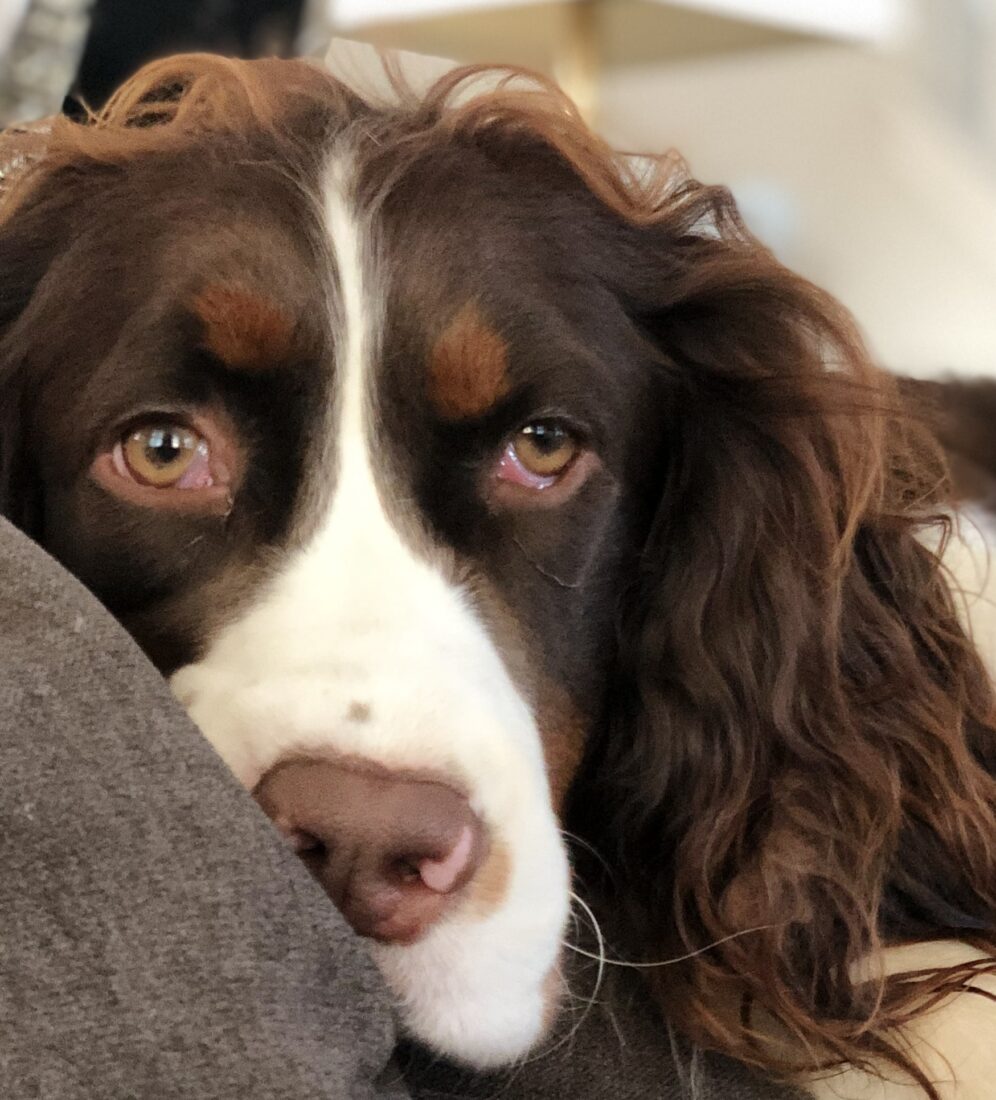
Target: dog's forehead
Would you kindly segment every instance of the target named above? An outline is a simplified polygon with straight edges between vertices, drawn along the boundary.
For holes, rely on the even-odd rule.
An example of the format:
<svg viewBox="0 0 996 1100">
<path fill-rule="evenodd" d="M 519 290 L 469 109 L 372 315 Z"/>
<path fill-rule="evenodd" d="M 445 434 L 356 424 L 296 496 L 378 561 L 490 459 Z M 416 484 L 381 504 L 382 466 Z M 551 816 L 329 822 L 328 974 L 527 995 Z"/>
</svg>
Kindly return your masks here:
<svg viewBox="0 0 996 1100">
<path fill-rule="evenodd" d="M 572 196 L 556 186 L 530 180 L 522 187 L 514 171 L 444 136 L 418 156 L 396 164 L 381 145 L 373 156 L 362 144 L 345 152 L 350 172 L 346 202 L 361 223 L 366 253 L 364 292 L 376 296 L 378 352 L 389 368 L 377 373 L 380 388 L 416 381 L 428 398 L 433 415 L 451 421 L 478 417 L 510 392 L 528 370 L 522 353 L 541 336 L 548 339 L 563 327 L 562 297 L 582 291 L 586 273 L 558 240 L 556 216 L 572 205 Z M 400 140 L 399 157 L 404 158 L 404 140 Z"/>
<path fill-rule="evenodd" d="M 148 246 L 135 252 L 136 265 L 150 268 L 146 293 L 169 299 L 205 324 L 208 347 L 219 346 L 232 364 L 279 359 L 287 347 L 289 330 L 324 328 L 333 339 L 342 319 L 338 307 L 347 278 L 327 216 L 328 191 L 341 189 L 344 206 L 364 237 L 364 294 L 375 297 L 381 339 L 418 343 L 420 363 L 438 397 L 441 412 L 472 412 L 486 395 L 499 396 L 510 358 L 505 330 L 520 301 L 536 301 L 550 282 L 541 268 L 550 261 L 536 235 L 543 229 L 541 211 L 506 194 L 506 174 L 444 142 L 402 168 L 380 148 L 376 158 L 361 137 L 339 136 L 311 158 L 256 163 L 246 158 L 214 158 L 206 170 L 195 148 L 177 158 L 153 158 L 137 167 L 117 197 L 121 220 L 119 237 Z M 461 368 L 470 358 L 480 364 L 483 388 L 475 395 L 444 397 L 442 389 L 467 387 Z M 240 325 L 250 330 L 245 341 L 231 338 Z M 404 148 L 404 132 L 395 135 L 399 150 Z M 346 165 L 348 174 L 337 178 L 336 167 Z"/>
<path fill-rule="evenodd" d="M 336 346 L 345 336 L 342 297 L 351 278 L 327 217 L 330 190 L 335 192 L 362 239 L 363 269 L 359 287 L 373 327 L 365 385 L 392 409 L 420 409 L 422 418 L 456 422 L 480 416 L 500 402 L 530 370 L 521 353 L 557 332 L 557 286 L 577 287 L 552 224 L 571 200 L 561 189 L 532 179 L 520 190 L 513 170 L 445 136 L 411 157 L 403 127 L 371 144 L 362 127 L 336 134 L 304 158 L 290 145 L 281 157 L 213 152 L 206 161 L 197 145 L 170 154 L 138 158 L 112 186 L 93 189 L 94 220 L 83 246 L 98 256 L 118 256 L 129 277 L 93 288 L 120 321 L 122 333 L 137 325 L 151 354 L 158 339 L 165 358 L 181 343 L 195 343 L 235 370 L 259 374 L 287 363 L 312 365 L 327 400 L 339 387 Z"/>
<path fill-rule="evenodd" d="M 505 161 L 486 148 L 470 145 L 442 129 L 430 140 L 422 138 L 415 122 L 364 117 L 331 120 L 325 140 L 304 152 L 303 141 L 291 140 L 270 150 L 262 133 L 226 156 L 223 139 L 207 161 L 198 146 L 136 166 L 130 191 L 121 193 L 131 235 L 161 234 L 160 277 L 168 293 L 189 298 L 210 284 L 239 290 L 214 296 L 245 317 L 246 289 L 272 321 L 277 312 L 293 315 L 305 325 L 335 320 L 337 300 L 343 290 L 343 275 L 326 216 L 329 187 L 346 187 L 345 203 L 365 234 L 367 293 L 378 294 L 379 323 L 386 340 L 415 340 L 422 346 L 421 365 L 432 372 L 437 389 L 443 363 L 454 364 L 456 347 L 483 349 L 481 360 L 496 395 L 500 388 L 502 334 L 528 304 L 550 296 L 558 285 L 576 285 L 580 257 L 562 238 L 588 221 L 587 207 L 561 177 L 535 169 L 528 156 Z"/>
<path fill-rule="evenodd" d="M 233 158 L 227 163 L 219 150 L 206 159 L 196 144 L 176 152 L 144 155 L 109 169 L 81 171 L 75 199 L 74 231 L 63 245 L 63 257 L 55 269 L 55 280 L 62 283 L 58 297 L 80 313 L 83 326 L 126 329 L 132 321 L 150 329 L 186 315 L 217 331 L 248 318 L 252 328 L 262 328 L 258 314 L 264 314 L 271 332 L 280 316 L 289 328 L 306 326 L 327 294 L 315 266 L 317 219 L 302 187 L 291 182 L 283 165 L 260 166 Z M 73 273 L 90 272 L 93 277 L 80 281 Z"/>
</svg>

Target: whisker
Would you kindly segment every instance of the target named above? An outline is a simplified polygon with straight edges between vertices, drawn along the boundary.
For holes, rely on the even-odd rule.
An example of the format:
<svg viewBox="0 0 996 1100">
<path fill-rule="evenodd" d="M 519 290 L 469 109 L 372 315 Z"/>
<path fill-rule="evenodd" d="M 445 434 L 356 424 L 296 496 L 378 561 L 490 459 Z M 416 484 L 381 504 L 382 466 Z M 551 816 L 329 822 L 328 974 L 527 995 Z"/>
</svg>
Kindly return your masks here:
<svg viewBox="0 0 996 1100">
<path fill-rule="evenodd" d="M 672 958 L 653 962 L 635 962 L 609 959 L 602 954 L 593 953 L 569 943 L 565 944 L 569 949 L 580 955 L 599 961 L 600 970 L 606 966 L 611 966 L 634 969 L 648 969 L 678 964 L 703 954 L 722 944 L 749 934 L 767 930 L 775 925 L 764 925 L 737 931 L 729 934 L 686 954 Z"/>
<path fill-rule="evenodd" d="M 576 952 L 596 960 L 599 964 L 593 989 L 590 1000 L 593 1005 L 602 986 L 605 972 L 605 966 L 608 961 L 606 954 L 604 937 L 597 919 L 591 907 L 575 892 L 571 890 L 570 895 L 573 902 L 577 904 L 588 918 L 597 940 L 597 954 L 585 951 L 573 944 L 568 943 L 564 945 Z"/>
</svg>

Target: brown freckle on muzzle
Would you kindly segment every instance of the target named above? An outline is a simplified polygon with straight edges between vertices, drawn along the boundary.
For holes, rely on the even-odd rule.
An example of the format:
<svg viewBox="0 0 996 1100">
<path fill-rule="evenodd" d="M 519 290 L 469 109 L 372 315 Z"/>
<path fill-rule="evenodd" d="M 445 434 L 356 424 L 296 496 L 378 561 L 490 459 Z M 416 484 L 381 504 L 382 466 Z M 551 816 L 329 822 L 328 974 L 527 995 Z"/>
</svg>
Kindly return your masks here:
<svg viewBox="0 0 996 1100">
<path fill-rule="evenodd" d="M 291 352 L 294 324 L 285 309 L 256 291 L 237 283 L 211 283 L 198 294 L 193 305 L 194 312 L 203 324 L 203 347 L 231 368 L 239 369 L 258 369 L 276 365 L 286 360 Z"/>
<path fill-rule="evenodd" d="M 369 721 L 371 714 L 371 708 L 369 704 L 357 701 L 353 701 L 350 705 L 347 712 L 347 720 L 358 723 L 363 723 Z"/>
<path fill-rule="evenodd" d="M 479 415 L 485 411 L 507 392 L 508 348 L 504 338 L 484 320 L 476 303 L 469 303 L 459 311 L 436 342 L 429 356 L 429 395 L 439 414 L 448 419 L 457 419 Z"/>
</svg>

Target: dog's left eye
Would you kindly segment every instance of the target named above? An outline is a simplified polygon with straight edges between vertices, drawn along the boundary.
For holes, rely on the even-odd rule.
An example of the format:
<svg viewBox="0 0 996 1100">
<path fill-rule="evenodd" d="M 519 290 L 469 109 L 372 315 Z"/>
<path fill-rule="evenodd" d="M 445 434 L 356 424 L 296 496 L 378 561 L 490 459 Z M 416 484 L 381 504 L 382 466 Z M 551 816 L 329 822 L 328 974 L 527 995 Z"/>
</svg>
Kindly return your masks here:
<svg viewBox="0 0 996 1100">
<path fill-rule="evenodd" d="M 539 420 L 527 424 L 508 442 L 499 465 L 498 475 L 501 480 L 535 489 L 543 489 L 553 486 L 569 469 L 581 450 L 577 436 L 566 426 L 557 420 Z"/>
<path fill-rule="evenodd" d="M 211 487 L 215 483 L 212 472 L 210 448 L 206 439 L 193 429 L 177 423 L 157 422 L 133 427 L 113 450 L 114 465 L 121 475 L 151 488 L 197 490 Z"/>
</svg>

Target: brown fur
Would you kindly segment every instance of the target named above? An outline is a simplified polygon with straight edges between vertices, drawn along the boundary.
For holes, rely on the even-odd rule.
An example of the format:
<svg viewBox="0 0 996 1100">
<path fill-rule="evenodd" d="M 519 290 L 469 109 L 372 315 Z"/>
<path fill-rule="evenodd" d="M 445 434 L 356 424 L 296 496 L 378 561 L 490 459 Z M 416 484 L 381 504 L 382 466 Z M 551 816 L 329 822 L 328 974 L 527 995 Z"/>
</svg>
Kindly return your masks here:
<svg viewBox="0 0 996 1100">
<path fill-rule="evenodd" d="M 242 285 L 217 283 L 208 286 L 199 293 L 194 303 L 194 311 L 204 325 L 203 342 L 206 349 L 229 366 L 239 369 L 265 369 L 285 362 L 291 353 L 294 329 L 293 321 L 281 307 L 258 292 Z"/>
<path fill-rule="evenodd" d="M 957 494 L 960 499 L 979 503 L 992 512 L 996 509 L 996 382 L 988 378 L 951 378 L 943 380 L 924 380 L 905 378 L 901 383 L 904 392 L 915 408 L 932 427 L 945 448 L 950 464 Z"/>
<path fill-rule="evenodd" d="M 442 416 L 449 419 L 458 419 L 482 414 L 507 392 L 508 348 L 503 338 L 484 319 L 477 304 L 469 304 L 461 309 L 436 341 L 429 358 L 430 396 Z"/>
<path fill-rule="evenodd" d="M 537 686 L 537 720 L 542 739 L 553 807 L 560 813 L 563 811 L 570 787 L 576 777 L 584 756 L 586 743 L 590 734 L 591 720 L 579 713 L 569 698 L 556 684 L 547 683 Z"/>
<path fill-rule="evenodd" d="M 460 69 L 380 121 L 331 77 L 305 65 L 275 68 L 193 57 L 154 65 L 134 80 L 90 126 L 56 123 L 47 166 L 27 170 L 5 209 L 8 223 L 45 177 L 180 147 L 198 134 L 222 132 L 235 142 L 258 130 L 285 144 L 291 112 L 328 134 L 327 115 L 363 117 L 373 141 L 368 164 L 398 150 L 397 178 L 422 155 L 449 146 L 479 152 L 533 192 L 562 199 L 579 228 L 570 242 L 608 302 L 626 313 L 626 352 L 642 355 L 665 396 L 654 443 L 626 468 L 650 502 L 645 526 L 635 518 L 624 527 L 631 576 L 608 596 L 618 604 L 614 679 L 603 700 L 604 732 L 590 743 L 567 820 L 613 867 L 615 896 L 608 899 L 616 940 L 646 963 L 687 955 L 685 963 L 646 970 L 663 1014 L 697 1041 L 774 1073 L 793 1076 L 819 1065 L 892 1061 L 937 1096 L 896 1038 L 896 1028 L 996 965 L 996 715 L 992 691 L 978 656 L 959 625 L 937 556 L 917 539 L 949 500 L 943 461 L 933 440 L 906 416 L 894 383 L 873 367 L 848 315 L 829 297 L 786 270 L 743 229 L 727 191 L 692 181 L 674 157 L 659 157 L 647 171 L 616 155 L 582 125 L 573 107 L 551 87 L 505 87 L 454 106 L 477 71 Z M 958 937 L 984 951 L 985 962 L 858 979 L 860 967 L 890 943 Z M 443 355 L 452 411 L 463 415 L 496 389 L 497 343 L 470 326 L 489 366 L 480 384 L 459 366 L 481 356 Z M 586 598 L 579 571 L 550 574 L 564 592 Z M 628 427 L 642 440 L 642 403 L 625 404 Z M 18 470 L 6 453 L 8 488 Z M 24 293 L 3 300 L 12 315 Z"/>
</svg>

